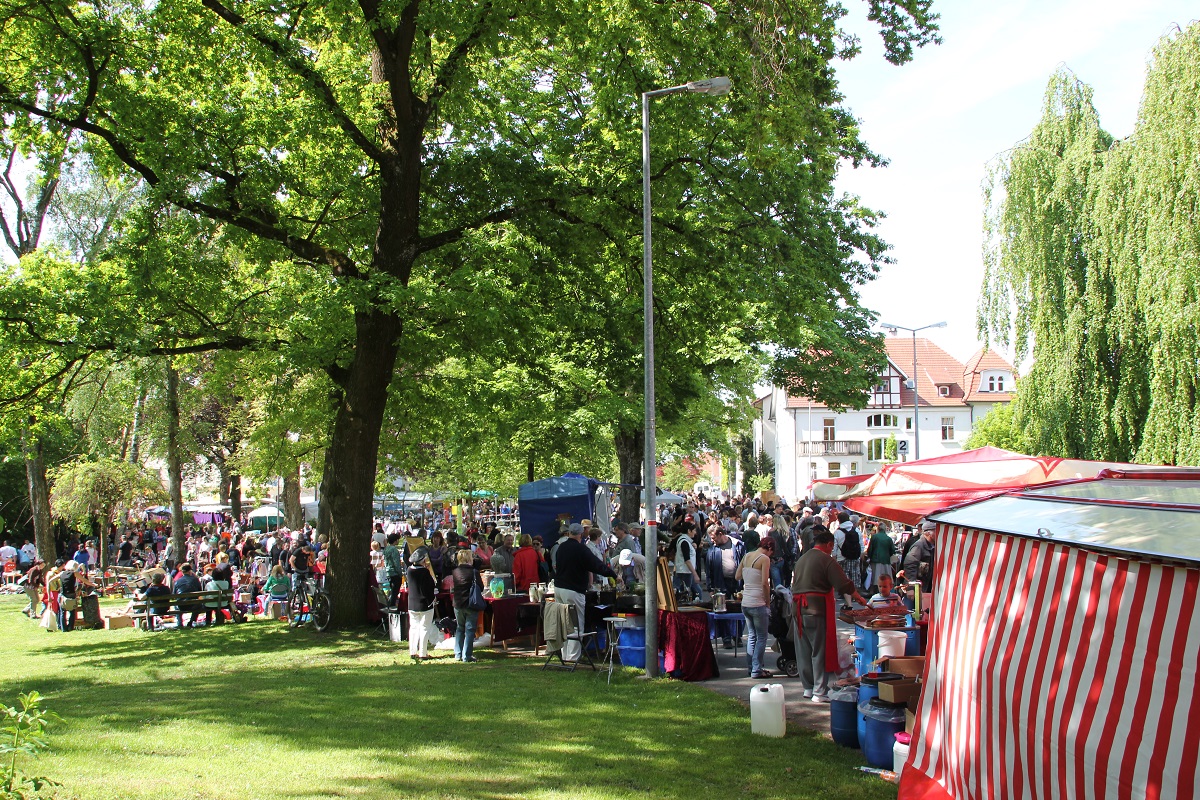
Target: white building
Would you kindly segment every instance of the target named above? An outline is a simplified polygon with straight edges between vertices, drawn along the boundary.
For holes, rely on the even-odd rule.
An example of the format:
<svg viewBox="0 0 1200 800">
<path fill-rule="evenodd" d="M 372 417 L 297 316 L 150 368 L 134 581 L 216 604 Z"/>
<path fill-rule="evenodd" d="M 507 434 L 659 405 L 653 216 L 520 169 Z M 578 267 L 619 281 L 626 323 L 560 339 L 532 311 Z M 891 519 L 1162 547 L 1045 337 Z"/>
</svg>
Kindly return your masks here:
<svg viewBox="0 0 1200 800">
<path fill-rule="evenodd" d="M 807 497 L 809 486 L 816 479 L 875 473 L 886 462 L 889 438 L 895 437 L 897 461 L 920 459 L 960 452 L 974 425 L 998 404 L 1010 401 L 1015 378 L 1012 366 L 993 351 L 979 351 L 964 365 L 926 338 L 916 338 L 919 449 L 913 423 L 913 395 L 912 384 L 914 345 L 912 337 L 890 337 L 885 340 L 888 361 L 863 410 L 835 412 L 820 402 L 788 395 L 782 387 L 772 387 L 771 393 L 755 402 L 762 412 L 754 424 L 755 446 L 772 457 L 775 464 L 775 493 L 790 500 Z"/>
</svg>

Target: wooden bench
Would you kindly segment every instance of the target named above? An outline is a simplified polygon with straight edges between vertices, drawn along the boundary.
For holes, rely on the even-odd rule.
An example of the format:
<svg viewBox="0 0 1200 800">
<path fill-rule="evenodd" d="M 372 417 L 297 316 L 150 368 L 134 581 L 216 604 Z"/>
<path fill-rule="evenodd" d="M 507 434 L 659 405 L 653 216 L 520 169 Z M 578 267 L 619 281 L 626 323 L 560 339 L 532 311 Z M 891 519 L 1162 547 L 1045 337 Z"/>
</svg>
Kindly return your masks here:
<svg viewBox="0 0 1200 800">
<path fill-rule="evenodd" d="M 143 599 L 135 599 L 132 603 L 131 613 L 146 630 L 155 630 L 154 622 L 156 618 L 201 612 L 210 608 L 210 603 L 216 603 L 215 611 L 231 609 L 234 596 L 234 589 L 211 589 L 194 592 L 165 595 Z"/>
</svg>

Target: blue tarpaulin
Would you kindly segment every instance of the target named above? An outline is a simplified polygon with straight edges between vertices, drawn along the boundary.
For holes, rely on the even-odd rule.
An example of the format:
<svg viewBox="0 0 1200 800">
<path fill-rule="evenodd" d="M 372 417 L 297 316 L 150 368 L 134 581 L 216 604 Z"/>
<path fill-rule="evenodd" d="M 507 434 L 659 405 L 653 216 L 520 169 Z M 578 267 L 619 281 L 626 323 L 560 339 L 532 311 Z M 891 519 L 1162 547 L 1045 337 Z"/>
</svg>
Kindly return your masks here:
<svg viewBox="0 0 1200 800">
<path fill-rule="evenodd" d="M 566 473 L 562 476 L 549 478 L 520 485 L 518 493 L 521 531 L 532 536 L 542 536 L 544 545 L 548 548 L 559 537 L 560 515 L 567 515 L 569 522 L 579 522 L 583 519 L 594 519 L 594 495 L 601 482 L 576 473 Z"/>
</svg>

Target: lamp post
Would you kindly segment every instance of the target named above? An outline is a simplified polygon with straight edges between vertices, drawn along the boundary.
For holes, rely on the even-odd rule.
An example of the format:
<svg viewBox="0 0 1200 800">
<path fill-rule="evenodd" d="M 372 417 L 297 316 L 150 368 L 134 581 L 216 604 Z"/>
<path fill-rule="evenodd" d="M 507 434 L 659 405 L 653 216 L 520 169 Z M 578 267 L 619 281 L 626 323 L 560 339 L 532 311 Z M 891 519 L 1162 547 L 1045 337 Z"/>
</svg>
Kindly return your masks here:
<svg viewBox="0 0 1200 800">
<path fill-rule="evenodd" d="M 656 432 L 654 355 L 652 258 L 650 173 L 650 100 L 665 95 L 688 92 L 719 96 L 730 92 L 731 82 L 728 77 L 718 77 L 642 93 L 643 233 L 644 379 L 645 429 L 643 478 L 645 517 L 643 549 L 646 558 L 645 581 L 645 669 L 647 677 L 656 677 L 658 673 L 657 588 L 657 555 L 658 545 L 656 505 Z"/>
<path fill-rule="evenodd" d="M 920 460 L 919 428 L 919 402 L 917 378 L 917 361 L 916 338 L 917 332 L 933 328 L 944 328 L 948 324 L 944 321 L 916 328 L 912 328 L 888 323 L 881 323 L 881 327 L 885 328 L 893 335 L 899 330 L 910 331 L 912 335 L 913 355 L 913 366 L 912 383 L 914 416 L 913 421 L 914 445 L 914 460 Z"/>
</svg>

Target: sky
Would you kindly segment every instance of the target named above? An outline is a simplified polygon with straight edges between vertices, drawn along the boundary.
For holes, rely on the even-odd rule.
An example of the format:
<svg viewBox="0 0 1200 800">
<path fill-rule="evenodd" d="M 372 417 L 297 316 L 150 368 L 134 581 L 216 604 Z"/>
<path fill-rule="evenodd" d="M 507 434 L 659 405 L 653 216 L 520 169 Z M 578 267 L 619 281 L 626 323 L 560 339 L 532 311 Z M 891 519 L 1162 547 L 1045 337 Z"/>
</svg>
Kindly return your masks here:
<svg viewBox="0 0 1200 800">
<path fill-rule="evenodd" d="M 843 24 L 862 39 L 863 54 L 837 67 L 846 105 L 860 121 L 863 140 L 891 163 L 884 169 L 846 169 L 839 178 L 838 189 L 861 197 L 864 205 L 888 214 L 878 231 L 892 247 L 893 264 L 884 266 L 878 278 L 861 291 L 864 304 L 878 313 L 882 321 L 914 328 L 945 320 L 947 327 L 921 333 L 964 362 L 982 343 L 976 332 L 976 305 L 982 278 L 982 185 L 989 162 L 1027 136 L 1039 118 L 1048 77 L 1062 64 L 1092 87 L 1101 125 L 1119 139 L 1133 132 L 1149 57 L 1159 38 L 1200 17 L 1200 4 L 1175 0 L 1006 0 L 997 4 L 975 0 L 934 0 L 944 42 L 918 50 L 912 62 L 898 67 L 885 62 L 876 27 L 865 19 L 865 1 L 845 0 L 850 13 Z"/>
</svg>

